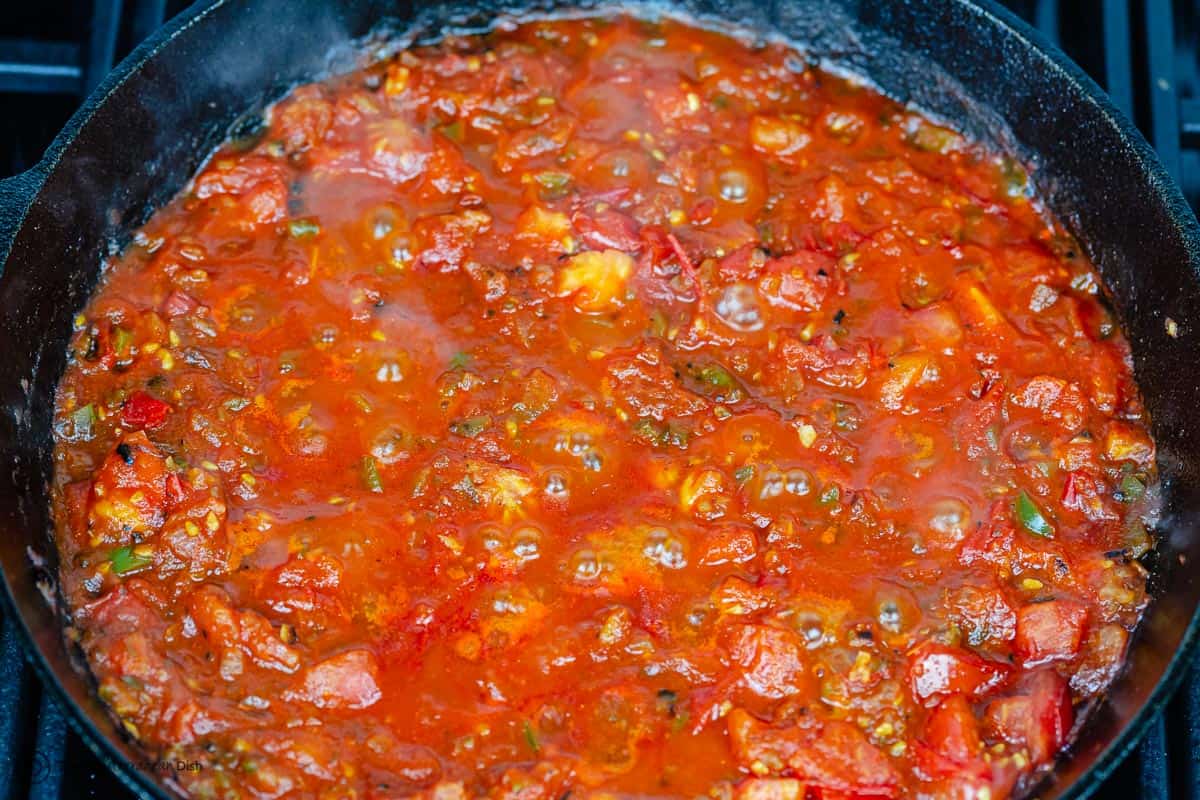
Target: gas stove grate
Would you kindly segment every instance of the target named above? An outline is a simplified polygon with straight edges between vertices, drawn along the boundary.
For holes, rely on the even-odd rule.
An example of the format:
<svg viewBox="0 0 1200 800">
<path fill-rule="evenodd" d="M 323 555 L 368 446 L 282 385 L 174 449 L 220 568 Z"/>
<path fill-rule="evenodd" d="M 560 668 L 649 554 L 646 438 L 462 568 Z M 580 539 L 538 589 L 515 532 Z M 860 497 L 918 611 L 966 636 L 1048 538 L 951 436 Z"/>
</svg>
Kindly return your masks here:
<svg viewBox="0 0 1200 800">
<path fill-rule="evenodd" d="M 1065 50 L 1107 90 L 1118 108 L 1135 119 L 1195 208 L 1200 206 L 1200 0 L 1100 0 L 1005 0 L 1005 4 Z M 186 4 L 180 0 L 84 0 L 46 5 L 71 7 L 66 15 L 30 4 L 0 23 L 0 99 L 14 123 L 0 130 L 0 173 L 13 174 L 31 166 L 78 103 L 126 52 Z M 26 665 L 14 621 L 0 618 L 0 797 L 38 799 L 89 798 L 120 800 L 133 796 L 68 727 L 64 713 Z M 1200 800 L 1200 673 L 1193 672 L 1168 710 L 1155 719 L 1135 752 L 1120 765 L 1095 796 L 1174 800 L 1179 797 Z"/>
</svg>

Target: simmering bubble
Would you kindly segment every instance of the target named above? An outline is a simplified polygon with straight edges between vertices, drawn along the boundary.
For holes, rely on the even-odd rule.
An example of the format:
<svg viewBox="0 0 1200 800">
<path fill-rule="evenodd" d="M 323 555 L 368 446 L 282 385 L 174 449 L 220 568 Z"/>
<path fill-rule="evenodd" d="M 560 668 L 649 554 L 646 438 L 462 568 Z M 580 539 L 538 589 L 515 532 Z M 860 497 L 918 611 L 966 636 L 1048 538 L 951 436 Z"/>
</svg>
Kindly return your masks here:
<svg viewBox="0 0 1200 800">
<path fill-rule="evenodd" d="M 725 288 L 715 307 L 716 314 L 727 325 L 735 330 L 747 332 L 761 329 L 764 325 L 758 293 L 754 287 L 745 283 L 735 283 Z"/>
</svg>

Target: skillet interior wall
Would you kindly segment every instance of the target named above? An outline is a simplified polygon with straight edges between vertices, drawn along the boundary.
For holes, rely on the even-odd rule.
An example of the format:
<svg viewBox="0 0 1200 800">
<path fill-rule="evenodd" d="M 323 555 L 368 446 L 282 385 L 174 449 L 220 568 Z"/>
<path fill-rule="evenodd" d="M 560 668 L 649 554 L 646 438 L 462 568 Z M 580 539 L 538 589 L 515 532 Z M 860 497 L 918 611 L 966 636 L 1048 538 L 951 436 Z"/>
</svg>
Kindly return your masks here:
<svg viewBox="0 0 1200 800">
<path fill-rule="evenodd" d="M 365 36 L 387 18 L 401 32 L 415 19 L 421 31 L 488 25 L 498 12 L 483 2 L 413 5 L 379 0 L 229 0 L 194 18 L 153 53 L 154 45 L 133 54 L 134 71 L 110 81 L 71 123 L 50 151 L 59 155 L 12 246 L 0 285 L 0 383 L 5 413 L 0 416 L 0 436 L 9 469 L 0 472 L 0 555 L 20 612 L 51 668 L 94 722 L 114 738 L 113 727 L 83 681 L 71 672 L 58 621 L 39 593 L 27 554 L 30 548 L 48 560 L 47 576 L 54 574 L 46 489 L 52 467 L 50 430 L 54 388 L 63 370 L 72 317 L 96 284 L 102 258 L 179 189 L 234 124 L 296 84 L 335 70 L 347 60 L 347 41 Z M 669 8 L 725 20 L 795 41 L 808 53 L 868 76 L 883 90 L 1007 149 L 1034 154 L 1040 192 L 1084 241 L 1104 244 L 1089 251 L 1110 286 L 1134 349 L 1138 376 L 1153 418 L 1167 491 L 1170 536 L 1162 561 L 1200 557 L 1195 518 L 1183 510 L 1200 508 L 1200 426 L 1188 424 L 1200 397 L 1191 339 L 1200 308 L 1197 237 L 1190 211 L 1169 204 L 1141 166 L 1150 156 L 1142 141 L 1128 139 L 1078 83 L 1079 78 L 1030 50 L 1022 39 L 966 3 L 871 0 L 797 0 L 786 2 L 686 0 L 672 4 L 628 6 L 646 11 Z M 1064 767 L 1042 794 L 1055 797 L 1139 709 L 1176 649 L 1197 605 L 1200 588 L 1188 569 L 1167 570 L 1127 676 L 1076 748 L 1083 754 Z M 560 4 L 534 1 L 505 6 L 510 11 L 548 10 Z M 1167 315 L 1181 325 L 1178 340 L 1165 335 Z"/>
</svg>

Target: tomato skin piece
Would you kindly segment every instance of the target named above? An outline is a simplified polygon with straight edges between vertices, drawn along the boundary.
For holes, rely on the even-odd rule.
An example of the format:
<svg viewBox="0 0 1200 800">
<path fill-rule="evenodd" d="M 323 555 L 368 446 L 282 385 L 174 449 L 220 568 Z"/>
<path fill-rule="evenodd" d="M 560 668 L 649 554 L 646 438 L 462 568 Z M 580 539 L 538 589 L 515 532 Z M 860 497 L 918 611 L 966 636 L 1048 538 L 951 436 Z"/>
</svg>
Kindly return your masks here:
<svg viewBox="0 0 1200 800">
<path fill-rule="evenodd" d="M 136 429 L 156 428 L 164 423 L 173 409 L 169 404 L 152 396 L 145 392 L 136 391 L 125 401 L 121 411 L 121 421 L 128 427 Z"/>
<path fill-rule="evenodd" d="M 198 306 L 196 300 L 186 293 L 178 290 L 173 290 L 165 299 L 162 306 L 163 311 L 167 316 L 172 317 L 182 316 L 191 312 Z"/>
<path fill-rule="evenodd" d="M 1027 693 L 994 700 L 987 706 L 984 718 L 986 727 L 993 738 L 1027 748 L 1032 761 L 1039 764 L 1050 760 L 1066 742 L 1071 730 L 1074 714 L 1066 681 L 1051 668 L 1036 673 L 1026 682 L 1025 689 Z"/>
<path fill-rule="evenodd" d="M 922 703 L 956 694 L 961 694 L 974 698 L 980 697 L 1003 685 L 1008 679 L 1012 671 L 1011 666 L 988 660 L 962 649 L 926 641 L 909 651 L 907 677 L 910 689 L 915 699 Z"/>
<path fill-rule="evenodd" d="M 627 215 L 612 209 L 606 209 L 592 214 L 577 212 L 572 216 L 571 221 L 581 238 L 589 247 L 599 250 L 610 249 L 633 253 L 641 249 L 643 242 L 639 236 L 637 223 Z"/>
<path fill-rule="evenodd" d="M 1088 615 L 1086 607 L 1073 601 L 1061 600 L 1053 600 L 1025 605 L 1018 611 L 1014 649 L 1027 667 L 1057 660 L 1068 660 L 1074 658 L 1079 652 Z"/>
</svg>

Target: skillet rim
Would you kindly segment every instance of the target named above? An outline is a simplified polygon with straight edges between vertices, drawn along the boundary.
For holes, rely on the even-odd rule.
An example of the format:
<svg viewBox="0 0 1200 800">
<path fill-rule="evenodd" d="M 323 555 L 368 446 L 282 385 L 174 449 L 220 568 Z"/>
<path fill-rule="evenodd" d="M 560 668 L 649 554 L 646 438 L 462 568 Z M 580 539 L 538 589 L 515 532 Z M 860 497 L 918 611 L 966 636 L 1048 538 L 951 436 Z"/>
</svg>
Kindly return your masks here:
<svg viewBox="0 0 1200 800">
<path fill-rule="evenodd" d="M 1039 60 L 1051 71 L 1051 82 L 1071 84 L 1096 108 L 1096 120 L 1113 128 L 1152 191 L 1164 201 L 1168 215 L 1185 247 L 1193 280 L 1200 284 L 1200 225 L 1176 182 L 1142 134 L 1089 75 L 1045 36 L 994 0 L 950 0 L 983 25 L 994 26 Z M 24 226 L 29 211 L 68 148 L 115 91 L 132 78 L 175 39 L 219 9 L 238 0 L 199 0 L 148 37 L 114 68 L 68 120 L 37 163 L 26 172 L 0 181 L 0 279 L 15 240 Z M 117 730 L 105 734 L 73 699 L 44 654 L 17 603 L 6 571 L 0 601 L 9 620 L 15 620 L 24 653 L 42 684 L 49 687 L 69 723 L 98 758 L 125 786 L 143 798 L 172 800 L 176 797 L 116 745 Z M 1200 649 L 1200 604 L 1194 609 L 1177 646 L 1142 705 L 1101 750 L 1093 754 L 1086 769 L 1054 796 L 1066 800 L 1081 800 L 1091 795 L 1137 747 L 1155 717 L 1162 711 L 1181 684 L 1184 675 Z M 1057 765 L 1081 757 L 1068 747 L 1043 779 L 1030 787 L 1032 795 L 1057 783 Z M 621 0 L 583 0 L 580 4 L 589 14 L 607 5 L 619 5 Z M 494 11 L 502 13 L 503 2 Z"/>
</svg>

